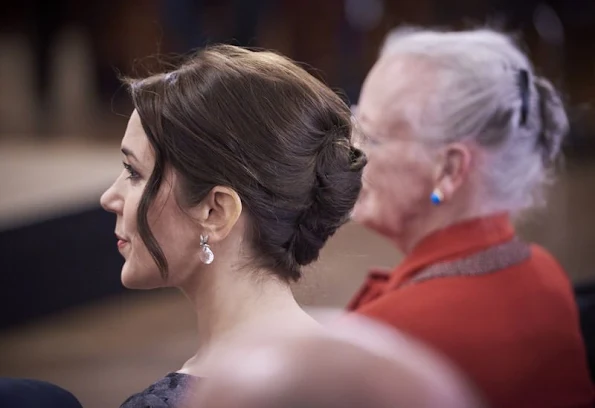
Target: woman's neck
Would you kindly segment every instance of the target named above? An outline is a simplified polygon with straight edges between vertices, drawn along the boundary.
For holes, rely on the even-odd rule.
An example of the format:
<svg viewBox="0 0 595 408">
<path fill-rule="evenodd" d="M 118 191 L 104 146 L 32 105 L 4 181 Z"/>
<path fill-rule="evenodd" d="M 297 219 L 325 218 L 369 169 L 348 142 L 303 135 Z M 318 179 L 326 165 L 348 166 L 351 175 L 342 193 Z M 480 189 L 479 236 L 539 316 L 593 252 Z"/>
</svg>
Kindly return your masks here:
<svg viewBox="0 0 595 408">
<path fill-rule="evenodd" d="M 471 204 L 463 203 L 444 203 L 439 207 L 433 208 L 432 214 L 427 214 L 413 221 L 403 236 L 397 242 L 399 249 L 405 254 L 409 254 L 422 240 L 436 232 L 470 219 L 488 216 L 497 212 L 494 208 L 487 207 L 480 202 L 471 202 Z"/>
<path fill-rule="evenodd" d="M 224 270 L 210 270 L 196 275 L 201 278 L 184 286 L 182 290 L 192 303 L 196 312 L 198 333 L 197 351 L 194 357 L 187 362 L 181 372 L 200 376 L 208 372 L 212 360 L 218 360 L 217 356 L 235 346 L 248 336 L 261 330 L 267 330 L 272 334 L 297 334 L 313 330 L 319 330 L 320 326 L 298 305 L 288 284 L 275 278 L 270 273 L 238 270 L 234 271 L 231 267 Z"/>
</svg>

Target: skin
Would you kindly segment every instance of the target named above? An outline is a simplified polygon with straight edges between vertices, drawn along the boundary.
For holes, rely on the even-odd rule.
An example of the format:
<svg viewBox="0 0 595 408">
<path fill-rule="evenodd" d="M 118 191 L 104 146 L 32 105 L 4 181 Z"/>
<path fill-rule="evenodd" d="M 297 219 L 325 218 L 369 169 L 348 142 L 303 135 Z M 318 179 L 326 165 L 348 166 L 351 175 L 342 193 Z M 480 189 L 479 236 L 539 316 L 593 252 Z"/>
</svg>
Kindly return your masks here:
<svg viewBox="0 0 595 408">
<path fill-rule="evenodd" d="M 306 408 L 327 407 L 362 407 L 381 408 L 386 407 L 455 408 L 478 408 L 482 406 L 479 399 L 460 375 L 439 357 L 416 342 L 389 328 L 360 317 L 352 317 L 343 320 L 326 333 L 282 338 L 260 334 L 252 336 L 238 352 L 226 356 L 214 372 L 213 377 L 199 385 L 199 389 L 188 398 L 188 406 L 207 406 L 215 408 L 280 408 L 297 406 Z"/>
<path fill-rule="evenodd" d="M 368 164 L 364 169 L 363 188 L 353 213 L 354 220 L 392 240 L 402 252 L 408 253 L 428 234 L 464 219 L 480 215 L 483 211 L 475 194 L 477 184 L 473 176 L 473 168 L 482 154 L 472 142 L 440 144 L 416 133 L 410 124 L 409 113 L 413 105 L 427 105 L 437 84 L 435 72 L 429 63 L 408 56 L 386 56 L 380 58 L 366 78 L 355 115 L 361 135 L 360 146 L 368 158 Z M 431 203 L 430 196 L 436 188 L 443 196 L 443 202 L 439 207 Z M 422 120 L 429 120 L 422 114 Z"/>
<path fill-rule="evenodd" d="M 139 235 L 136 220 L 138 206 L 145 186 L 155 164 L 154 154 L 143 128 L 138 113 L 133 111 L 121 144 L 124 164 L 123 171 L 101 198 L 103 208 L 117 215 L 115 231 L 118 238 L 118 248 L 125 260 L 121 274 L 123 285 L 132 289 L 150 289 L 164 287 L 175 287 L 181 290 L 191 302 L 196 312 L 198 333 L 196 354 L 178 371 L 198 376 L 207 376 L 219 356 L 236 347 L 243 331 L 259 327 L 274 327 L 276 331 L 289 334 L 320 329 L 319 325 L 299 307 L 288 284 L 279 280 L 269 271 L 255 269 L 249 263 L 250 247 L 244 240 L 247 221 L 240 198 L 234 190 L 220 186 L 215 186 L 198 205 L 190 207 L 180 205 L 179 177 L 173 169 L 167 168 L 159 192 L 148 212 L 149 225 L 169 264 L 169 276 L 164 280 Z M 200 259 L 200 235 L 208 235 L 208 242 L 215 256 L 213 263 L 206 265 Z"/>
</svg>

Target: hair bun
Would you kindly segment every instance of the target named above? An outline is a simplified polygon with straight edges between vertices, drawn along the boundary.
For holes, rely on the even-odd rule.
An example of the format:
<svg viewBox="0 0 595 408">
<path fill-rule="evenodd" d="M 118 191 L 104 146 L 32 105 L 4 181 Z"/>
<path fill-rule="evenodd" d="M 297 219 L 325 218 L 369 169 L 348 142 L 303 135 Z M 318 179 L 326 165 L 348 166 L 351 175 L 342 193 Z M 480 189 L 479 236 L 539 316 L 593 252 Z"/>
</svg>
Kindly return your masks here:
<svg viewBox="0 0 595 408">
<path fill-rule="evenodd" d="M 537 142 L 543 151 L 543 160 L 546 165 L 552 164 L 556 159 L 561 149 L 562 143 L 564 138 L 568 132 L 569 128 L 568 118 L 565 111 L 561 98 L 552 85 L 547 79 L 540 77 L 535 77 L 535 84 L 539 97 L 539 102 L 541 121 L 541 128 L 539 133 Z"/>
<path fill-rule="evenodd" d="M 350 145 L 350 171 L 358 171 L 362 170 L 367 163 L 367 158 L 364 152 L 358 148 L 353 145 Z"/>
<path fill-rule="evenodd" d="M 351 144 L 349 139 L 350 129 L 342 133 L 335 129 L 327 134 L 326 139 L 322 141 L 321 148 L 317 156 L 315 182 L 312 187 L 310 205 L 305 208 L 296 221 L 296 229 L 286 248 L 297 264 L 304 266 L 314 261 L 318 258 L 320 250 L 329 237 L 333 235 L 340 226 L 346 222 L 360 192 L 362 171 L 367 161 L 364 152 Z"/>
</svg>

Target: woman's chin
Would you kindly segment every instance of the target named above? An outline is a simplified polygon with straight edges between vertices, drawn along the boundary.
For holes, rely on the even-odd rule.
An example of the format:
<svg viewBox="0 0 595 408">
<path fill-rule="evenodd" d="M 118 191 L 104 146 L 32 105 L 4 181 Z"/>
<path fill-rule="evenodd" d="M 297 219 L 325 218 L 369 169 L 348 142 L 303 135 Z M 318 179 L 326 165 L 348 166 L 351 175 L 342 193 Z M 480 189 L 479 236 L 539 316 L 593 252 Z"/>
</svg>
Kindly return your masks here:
<svg viewBox="0 0 595 408">
<path fill-rule="evenodd" d="M 156 277 L 145 271 L 141 271 L 131 268 L 125 262 L 121 275 L 121 282 L 124 287 L 128 289 L 135 290 L 146 290 L 159 288 L 163 286 L 163 283 L 158 273 Z"/>
</svg>

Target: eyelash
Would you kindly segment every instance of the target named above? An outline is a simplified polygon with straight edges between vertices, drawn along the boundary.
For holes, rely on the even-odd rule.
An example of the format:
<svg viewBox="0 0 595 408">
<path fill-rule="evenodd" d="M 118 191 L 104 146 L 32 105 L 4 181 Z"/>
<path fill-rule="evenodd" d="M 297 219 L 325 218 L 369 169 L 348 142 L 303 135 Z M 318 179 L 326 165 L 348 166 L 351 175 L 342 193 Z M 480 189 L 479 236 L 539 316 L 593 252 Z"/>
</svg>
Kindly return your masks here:
<svg viewBox="0 0 595 408">
<path fill-rule="evenodd" d="M 140 176 L 132 167 L 132 166 L 124 162 L 123 161 L 123 165 L 126 170 L 129 174 L 129 175 L 127 178 L 127 179 L 134 180 L 139 178 Z"/>
</svg>

